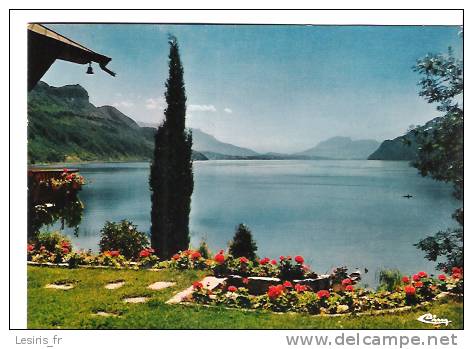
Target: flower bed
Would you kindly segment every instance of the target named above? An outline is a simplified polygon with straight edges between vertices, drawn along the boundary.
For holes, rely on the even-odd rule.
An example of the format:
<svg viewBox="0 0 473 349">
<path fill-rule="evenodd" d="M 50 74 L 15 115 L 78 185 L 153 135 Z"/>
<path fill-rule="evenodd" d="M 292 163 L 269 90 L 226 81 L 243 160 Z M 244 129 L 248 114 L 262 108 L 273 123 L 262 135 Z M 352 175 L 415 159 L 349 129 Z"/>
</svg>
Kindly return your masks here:
<svg viewBox="0 0 473 349">
<path fill-rule="evenodd" d="M 305 285 L 288 281 L 268 287 L 264 295 L 251 295 L 247 287 L 238 287 L 226 283 L 220 287 L 213 290 L 206 289 L 199 283 L 194 283 L 194 289 L 190 301 L 198 304 L 215 305 L 245 309 L 255 309 L 283 312 L 291 311 L 312 314 L 340 314 L 357 313 L 400 308 L 408 306 L 414 306 L 432 301 L 442 293 L 448 292 L 463 297 L 463 274 L 461 268 L 455 268 L 450 275 L 441 274 L 435 279 L 424 272 L 420 272 L 410 277 L 405 276 L 403 279 L 404 285 L 392 292 L 386 291 L 373 291 L 362 288 L 356 288 L 350 278 L 344 279 L 342 283 L 342 288 L 337 291 L 330 289 L 314 291 Z"/>
</svg>

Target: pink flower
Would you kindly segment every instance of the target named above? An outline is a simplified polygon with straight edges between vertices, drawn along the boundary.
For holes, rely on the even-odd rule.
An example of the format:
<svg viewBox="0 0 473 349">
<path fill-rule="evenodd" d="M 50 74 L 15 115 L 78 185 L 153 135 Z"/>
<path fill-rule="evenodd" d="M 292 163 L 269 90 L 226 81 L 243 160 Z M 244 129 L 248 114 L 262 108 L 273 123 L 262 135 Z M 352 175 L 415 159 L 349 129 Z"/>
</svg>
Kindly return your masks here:
<svg viewBox="0 0 473 349">
<path fill-rule="evenodd" d="M 413 286 L 408 285 L 410 286 L 404 286 L 404 290 L 407 296 L 408 295 L 414 295 L 416 291 L 416 288 Z"/>
<path fill-rule="evenodd" d="M 262 259 L 259 261 L 260 266 L 261 265 L 266 265 L 270 260 L 270 259 L 266 257 Z"/>
<path fill-rule="evenodd" d="M 198 290 L 202 289 L 203 288 L 203 284 L 200 282 L 197 281 L 192 284 L 193 288 L 193 289 Z"/>
<path fill-rule="evenodd" d="M 295 262 L 299 264 L 303 264 L 304 262 L 304 258 L 301 256 L 299 255 L 295 257 Z"/>
<path fill-rule="evenodd" d="M 111 258 L 112 257 L 118 257 L 120 254 L 121 253 L 117 250 L 112 250 L 114 251 L 110 251 Z"/>
<path fill-rule="evenodd" d="M 245 257 L 240 257 L 239 261 L 241 262 L 239 263 L 246 264 L 250 261 Z"/>
<path fill-rule="evenodd" d="M 65 247 L 63 248 L 62 249 L 62 253 L 64 254 L 68 254 L 69 253 L 69 249 Z"/>
<path fill-rule="evenodd" d="M 191 254 L 191 259 L 195 260 L 200 258 L 202 257 L 200 252 L 196 251 Z"/>
<path fill-rule="evenodd" d="M 342 280 L 342 285 L 344 286 L 352 284 L 352 280 L 348 278 Z"/>
<path fill-rule="evenodd" d="M 222 253 L 218 253 L 220 254 L 215 255 L 214 259 L 217 263 L 222 264 L 225 262 L 225 257 Z"/>
<path fill-rule="evenodd" d="M 424 271 L 420 271 L 417 275 L 421 278 L 424 278 L 428 276 L 429 275 L 425 272 Z"/>
<path fill-rule="evenodd" d="M 269 298 L 273 299 L 277 298 L 284 293 L 284 289 L 283 285 L 276 285 L 278 286 L 271 285 L 273 286 L 269 286 L 267 293 Z"/>
<path fill-rule="evenodd" d="M 330 296 L 330 292 L 327 290 L 321 290 L 317 292 L 317 297 L 320 299 L 324 298 L 328 298 Z"/>
<path fill-rule="evenodd" d="M 294 288 L 295 288 L 296 291 L 300 293 L 306 291 L 308 290 L 306 289 L 308 289 L 306 285 L 296 284 Z"/>
<path fill-rule="evenodd" d="M 242 279 L 242 283 L 247 285 L 248 283 L 249 285 L 249 279 L 245 277 L 245 278 Z"/>
</svg>

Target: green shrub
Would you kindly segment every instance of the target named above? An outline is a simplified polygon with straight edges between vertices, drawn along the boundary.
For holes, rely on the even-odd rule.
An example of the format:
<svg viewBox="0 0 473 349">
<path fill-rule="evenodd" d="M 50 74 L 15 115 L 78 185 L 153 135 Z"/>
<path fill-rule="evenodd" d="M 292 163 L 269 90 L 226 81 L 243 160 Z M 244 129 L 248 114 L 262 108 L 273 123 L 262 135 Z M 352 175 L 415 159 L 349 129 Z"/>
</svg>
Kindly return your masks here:
<svg viewBox="0 0 473 349">
<path fill-rule="evenodd" d="M 68 247 L 70 250 L 71 243 L 69 238 L 58 231 L 54 231 L 52 232 L 40 232 L 35 239 L 34 237 L 33 243 L 38 251 L 42 245 L 48 251 L 53 252 L 58 249 L 63 247 L 63 245 Z"/>
<path fill-rule="evenodd" d="M 379 289 L 382 290 L 393 291 L 399 286 L 402 284 L 401 280 L 402 276 L 400 271 L 396 269 L 383 269 L 379 271 L 378 275 Z"/>
<path fill-rule="evenodd" d="M 212 255 L 208 245 L 206 241 L 203 238 L 200 243 L 197 251 L 201 254 L 202 258 L 207 259 L 211 258 L 211 254 Z"/>
<path fill-rule="evenodd" d="M 100 249 L 101 252 L 110 251 L 119 251 L 121 255 L 129 259 L 134 259 L 138 257 L 140 252 L 145 248 L 149 247 L 149 240 L 145 233 L 138 231 L 136 225 L 133 225 L 129 220 L 123 220 L 119 223 L 107 221 L 101 231 L 101 239 L 99 243 Z"/>
<path fill-rule="evenodd" d="M 236 228 L 235 234 L 230 244 L 229 249 L 229 253 L 234 257 L 245 257 L 251 260 L 256 260 L 256 251 L 257 249 L 256 242 L 253 240 L 251 230 L 244 224 L 239 224 Z"/>
</svg>

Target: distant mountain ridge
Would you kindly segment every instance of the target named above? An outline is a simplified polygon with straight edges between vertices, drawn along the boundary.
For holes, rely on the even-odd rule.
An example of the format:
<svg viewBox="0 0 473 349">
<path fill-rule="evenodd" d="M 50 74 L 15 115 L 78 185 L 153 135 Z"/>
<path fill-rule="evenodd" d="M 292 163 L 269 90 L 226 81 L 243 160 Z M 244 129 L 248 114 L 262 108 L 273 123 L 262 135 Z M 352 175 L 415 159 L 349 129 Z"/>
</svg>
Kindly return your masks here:
<svg viewBox="0 0 473 349">
<path fill-rule="evenodd" d="M 256 156 L 260 154 L 250 149 L 223 142 L 220 141 L 213 136 L 200 130 L 201 129 L 191 128 L 192 133 L 193 137 L 193 149 L 200 152 L 204 154 L 211 153 L 218 154 L 222 156 L 226 155 L 234 157 Z M 159 124 L 153 123 L 149 123 L 138 121 L 138 125 L 145 127 L 152 127 L 157 128 Z"/>
<path fill-rule="evenodd" d="M 319 143 L 314 147 L 293 155 L 298 155 L 307 156 L 313 158 L 339 159 L 348 160 L 356 160 L 367 159 L 369 155 L 373 153 L 379 146 L 379 142 L 375 140 L 353 140 L 348 137 L 336 136 L 338 137 L 333 137 Z"/>
<path fill-rule="evenodd" d="M 368 158 L 368 160 L 381 160 L 404 161 L 414 161 L 417 157 L 417 150 L 418 146 L 416 140 L 415 134 L 415 129 L 408 131 L 405 135 L 397 137 L 391 140 L 386 140 L 382 142 L 378 149 L 371 154 Z M 416 129 L 428 132 L 432 132 L 437 126 L 437 122 L 442 118 L 439 117 L 429 121 L 425 124 L 416 128 Z"/>
<path fill-rule="evenodd" d="M 29 163 L 42 162 L 87 161 L 106 161 L 147 160 L 151 158 L 154 147 L 154 128 L 140 127 L 135 121 L 112 106 L 97 107 L 90 103 L 87 91 L 81 85 L 68 85 L 61 87 L 54 87 L 40 81 L 35 88 L 28 94 L 28 159 Z M 206 159 L 205 155 L 194 153 L 194 159 Z"/>
</svg>

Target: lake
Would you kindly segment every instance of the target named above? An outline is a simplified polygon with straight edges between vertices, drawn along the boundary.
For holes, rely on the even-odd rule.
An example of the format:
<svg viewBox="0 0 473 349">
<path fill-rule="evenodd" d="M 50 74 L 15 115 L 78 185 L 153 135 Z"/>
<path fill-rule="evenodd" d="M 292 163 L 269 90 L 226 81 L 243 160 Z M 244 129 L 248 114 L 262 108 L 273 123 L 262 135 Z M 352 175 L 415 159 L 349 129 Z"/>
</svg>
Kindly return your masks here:
<svg viewBox="0 0 473 349">
<path fill-rule="evenodd" d="M 241 222 L 249 226 L 257 243 L 259 255 L 276 258 L 280 255 L 303 255 L 310 266 L 319 273 L 329 272 L 335 266 L 346 265 L 352 268 L 366 268 L 370 271 L 364 276 L 363 282 L 374 284 L 376 271 L 382 268 L 397 268 L 406 274 L 424 270 L 434 272 L 435 263 L 425 260 L 422 253 L 412 245 L 424 236 L 455 225 L 450 214 L 460 205 L 451 195 L 451 186 L 420 176 L 407 162 L 318 160 L 319 161 L 210 161 L 194 162 L 194 188 L 190 221 L 191 243 L 195 248 L 204 237 L 213 252 L 225 247 L 233 235 L 235 226 Z M 72 238 L 78 248 L 97 250 L 100 233 L 105 221 L 131 220 L 143 231 L 150 232 L 150 194 L 148 185 L 149 163 L 98 163 L 76 165 L 88 182 L 79 195 L 85 206 L 79 237 L 73 237 L 72 231 L 66 231 Z M 411 199 L 403 198 L 407 194 L 414 195 Z"/>
</svg>

